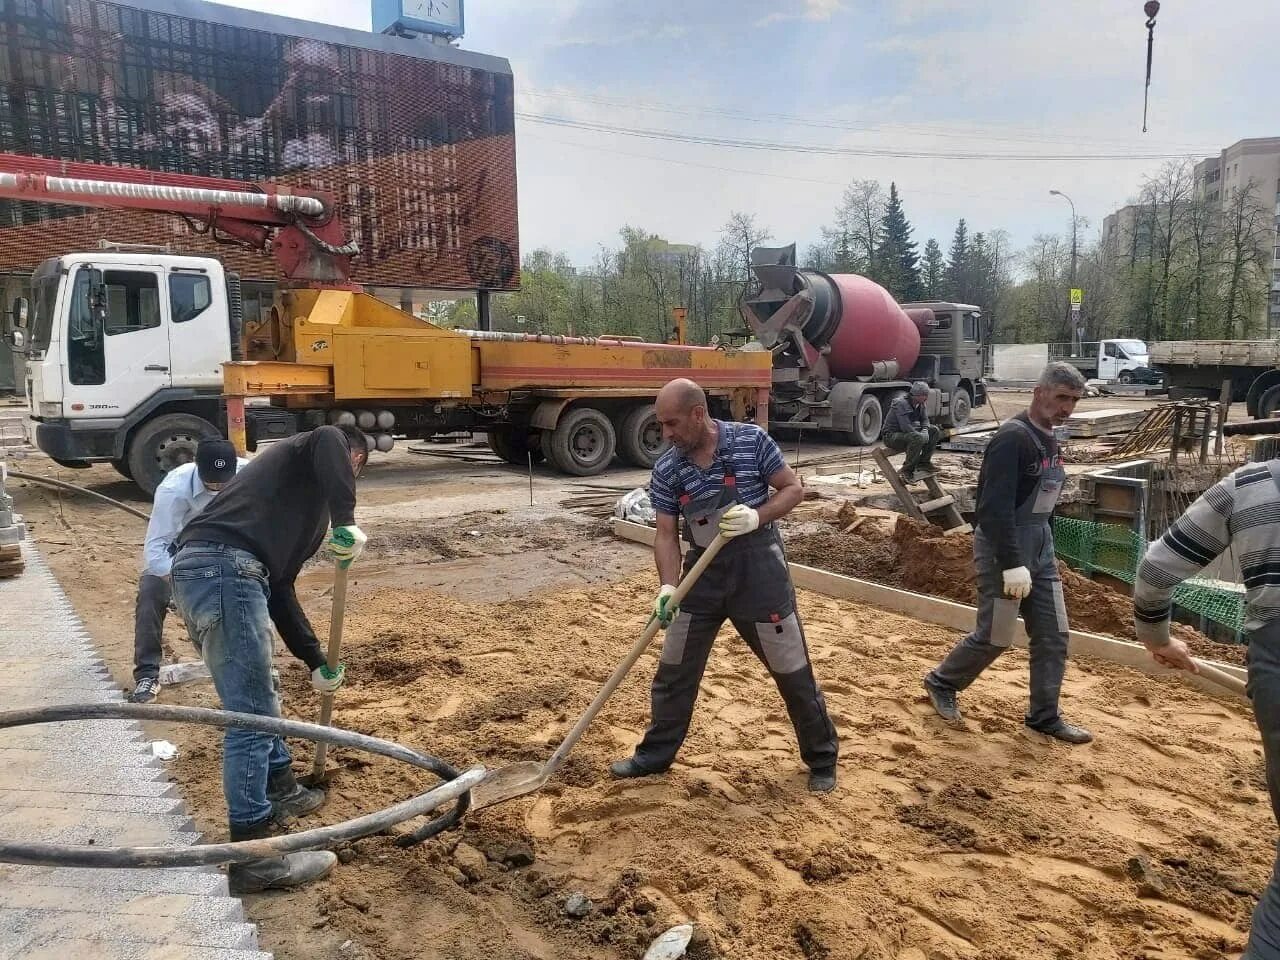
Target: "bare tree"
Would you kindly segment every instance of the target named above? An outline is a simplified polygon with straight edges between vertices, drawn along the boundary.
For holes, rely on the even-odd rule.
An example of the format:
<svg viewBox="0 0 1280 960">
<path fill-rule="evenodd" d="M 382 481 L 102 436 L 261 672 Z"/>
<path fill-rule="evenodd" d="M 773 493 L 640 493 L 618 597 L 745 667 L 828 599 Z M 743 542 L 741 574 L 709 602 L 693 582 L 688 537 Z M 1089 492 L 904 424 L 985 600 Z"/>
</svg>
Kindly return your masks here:
<svg viewBox="0 0 1280 960">
<path fill-rule="evenodd" d="M 1222 218 L 1223 281 L 1225 286 L 1222 317 L 1224 334 L 1228 336 L 1245 336 L 1267 294 L 1267 268 L 1270 261 L 1269 238 L 1273 235 L 1272 214 L 1258 198 L 1258 184 L 1252 179 L 1242 188 L 1233 188 L 1229 203 Z"/>
</svg>

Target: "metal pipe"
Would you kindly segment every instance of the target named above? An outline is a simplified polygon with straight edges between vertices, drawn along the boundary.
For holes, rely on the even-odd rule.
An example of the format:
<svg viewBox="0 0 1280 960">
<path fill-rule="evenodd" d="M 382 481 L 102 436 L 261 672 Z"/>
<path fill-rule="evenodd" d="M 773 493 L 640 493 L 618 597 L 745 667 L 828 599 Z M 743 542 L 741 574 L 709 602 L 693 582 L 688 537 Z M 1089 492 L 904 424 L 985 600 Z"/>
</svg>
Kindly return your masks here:
<svg viewBox="0 0 1280 960">
<path fill-rule="evenodd" d="M 676 348 L 682 350 L 709 351 L 718 351 L 718 347 L 662 344 L 637 340 L 626 340 L 608 337 L 581 337 L 551 334 L 530 334 L 464 329 L 456 329 L 455 332 L 476 340 L 500 342 L 535 342 L 562 345 L 599 345 L 646 348 Z"/>
<path fill-rule="evenodd" d="M 145 521 L 149 521 L 150 515 L 123 503 L 91 490 L 63 481 L 9 469 L 6 476 L 62 489 L 96 498 L 121 509 Z"/>
<path fill-rule="evenodd" d="M 287 853 L 322 848 L 373 834 L 453 802 L 455 808 L 412 834 L 415 839 L 425 839 L 457 824 L 470 806 L 470 791 L 488 772 L 480 766 L 461 773 L 442 760 L 389 741 L 344 730 L 308 723 L 204 708 L 121 703 L 64 705 L 0 712 L 0 729 L 34 724 L 89 719 L 119 719 L 191 722 L 218 727 L 236 727 L 364 750 L 431 771 L 447 782 L 425 793 L 382 810 L 330 826 L 257 840 L 186 847 L 94 847 L 36 842 L 0 842 L 0 862 L 96 868 L 142 868 L 202 866 L 280 856 Z"/>
</svg>

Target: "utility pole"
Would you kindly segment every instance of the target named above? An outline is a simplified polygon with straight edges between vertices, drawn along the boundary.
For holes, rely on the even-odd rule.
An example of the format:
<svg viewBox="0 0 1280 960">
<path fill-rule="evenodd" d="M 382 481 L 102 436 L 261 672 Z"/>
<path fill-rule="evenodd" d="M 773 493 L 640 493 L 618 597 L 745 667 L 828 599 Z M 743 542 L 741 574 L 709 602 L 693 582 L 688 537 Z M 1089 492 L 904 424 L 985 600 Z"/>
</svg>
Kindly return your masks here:
<svg viewBox="0 0 1280 960">
<path fill-rule="evenodd" d="M 1050 189 L 1049 194 L 1061 197 L 1069 203 L 1072 214 L 1071 257 L 1069 276 L 1069 290 L 1074 290 L 1076 286 L 1077 268 L 1077 218 L 1074 204 L 1070 197 L 1058 190 Z M 1067 315 L 1071 333 L 1072 349 L 1073 354 L 1077 353 L 1080 347 L 1081 338 L 1077 327 L 1076 318 L 1071 315 L 1076 311 L 1072 311 L 1071 297 L 1069 292 Z"/>
</svg>

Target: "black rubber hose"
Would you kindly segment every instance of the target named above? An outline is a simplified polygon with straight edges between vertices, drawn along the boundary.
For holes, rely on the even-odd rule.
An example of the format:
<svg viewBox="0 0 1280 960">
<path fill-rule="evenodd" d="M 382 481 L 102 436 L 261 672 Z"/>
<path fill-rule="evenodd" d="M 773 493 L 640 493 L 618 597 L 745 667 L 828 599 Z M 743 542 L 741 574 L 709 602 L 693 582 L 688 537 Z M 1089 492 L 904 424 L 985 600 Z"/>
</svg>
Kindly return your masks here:
<svg viewBox="0 0 1280 960">
<path fill-rule="evenodd" d="M 185 847 L 97 847 L 34 842 L 0 842 L 0 861 L 28 865 L 100 868 L 141 868 L 201 866 L 276 857 L 296 851 L 319 849 L 386 830 L 393 825 L 426 814 L 452 801 L 455 807 L 411 835 L 423 839 L 458 825 L 470 804 L 470 791 L 488 772 L 480 766 L 461 773 L 446 762 L 392 742 L 328 726 L 204 708 L 146 704 L 100 703 L 64 705 L 0 712 L 0 729 L 35 724 L 90 719 L 119 719 L 190 722 L 219 727 L 234 727 L 319 741 L 382 755 L 431 771 L 446 782 L 425 793 L 382 810 L 327 827 L 256 840 Z"/>
<path fill-rule="evenodd" d="M 127 512 L 145 521 L 149 521 L 150 516 L 140 510 L 96 492 L 64 481 L 44 477 L 10 469 L 7 472 L 7 476 L 14 478 L 62 489 L 96 498 Z"/>
</svg>

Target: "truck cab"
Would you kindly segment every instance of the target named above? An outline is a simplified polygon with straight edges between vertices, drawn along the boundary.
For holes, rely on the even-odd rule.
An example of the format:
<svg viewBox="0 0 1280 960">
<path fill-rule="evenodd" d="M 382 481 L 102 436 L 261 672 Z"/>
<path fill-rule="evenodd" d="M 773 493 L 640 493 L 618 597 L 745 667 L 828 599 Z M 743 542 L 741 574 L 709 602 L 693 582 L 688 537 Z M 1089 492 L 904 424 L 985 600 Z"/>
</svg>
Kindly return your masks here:
<svg viewBox="0 0 1280 960">
<path fill-rule="evenodd" d="M 44 261 L 32 275 L 32 301 L 17 297 L 6 317 L 6 340 L 26 356 L 27 440 L 62 465 L 76 468 L 107 460 L 150 494 L 168 469 L 192 458 L 199 438 L 222 435 L 222 364 L 238 353 L 239 282 L 215 259 L 140 252 L 97 252 L 66 255 Z"/>
<path fill-rule="evenodd" d="M 1141 340 L 1131 339 L 1109 339 L 1098 342 L 1097 373 L 1098 378 L 1107 381 L 1133 382 L 1139 370 L 1145 371 L 1150 368 L 1150 358 L 1147 344 Z"/>
</svg>

